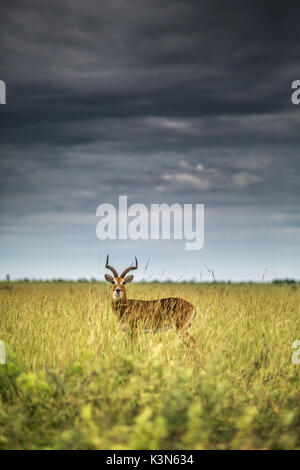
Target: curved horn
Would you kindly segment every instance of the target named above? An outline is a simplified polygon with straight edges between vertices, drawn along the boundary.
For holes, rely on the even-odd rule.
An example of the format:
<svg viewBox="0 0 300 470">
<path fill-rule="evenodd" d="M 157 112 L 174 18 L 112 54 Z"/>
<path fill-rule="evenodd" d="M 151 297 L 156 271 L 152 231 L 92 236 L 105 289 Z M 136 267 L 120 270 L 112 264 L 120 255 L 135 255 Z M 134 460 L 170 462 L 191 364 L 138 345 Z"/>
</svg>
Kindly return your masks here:
<svg viewBox="0 0 300 470">
<path fill-rule="evenodd" d="M 131 265 L 131 266 L 124 270 L 120 276 L 122 278 L 124 278 L 129 271 L 134 270 L 138 268 L 138 262 L 136 257 L 135 256 L 135 261 L 136 265 L 134 266 Z"/>
<path fill-rule="evenodd" d="M 117 272 L 112 266 L 108 265 L 109 259 L 109 255 L 107 255 L 106 263 L 105 267 L 110 270 L 111 270 L 114 275 L 114 277 L 118 277 L 118 273 Z"/>
</svg>

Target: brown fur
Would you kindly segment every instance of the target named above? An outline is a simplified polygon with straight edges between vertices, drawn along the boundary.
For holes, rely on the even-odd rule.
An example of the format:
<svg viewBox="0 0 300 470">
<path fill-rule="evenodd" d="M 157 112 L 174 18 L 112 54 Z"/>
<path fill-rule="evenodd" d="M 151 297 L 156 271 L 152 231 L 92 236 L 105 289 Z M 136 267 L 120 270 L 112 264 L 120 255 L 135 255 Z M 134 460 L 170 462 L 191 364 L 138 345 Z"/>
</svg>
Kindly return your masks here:
<svg viewBox="0 0 300 470">
<path fill-rule="evenodd" d="M 155 300 L 138 300 L 128 299 L 125 286 L 126 282 L 131 282 L 134 276 L 128 276 L 125 280 L 120 277 L 115 277 L 111 280 L 107 280 L 112 276 L 106 276 L 107 282 L 113 282 L 113 289 L 111 299 L 111 307 L 119 322 L 122 328 L 127 329 L 133 333 L 140 331 L 154 332 L 166 328 L 173 328 L 182 338 L 188 344 L 194 343 L 194 338 L 186 331 L 189 327 L 195 315 L 195 307 L 189 302 L 180 298 L 167 298 Z M 115 298 L 115 292 L 120 289 L 120 298 Z"/>
</svg>

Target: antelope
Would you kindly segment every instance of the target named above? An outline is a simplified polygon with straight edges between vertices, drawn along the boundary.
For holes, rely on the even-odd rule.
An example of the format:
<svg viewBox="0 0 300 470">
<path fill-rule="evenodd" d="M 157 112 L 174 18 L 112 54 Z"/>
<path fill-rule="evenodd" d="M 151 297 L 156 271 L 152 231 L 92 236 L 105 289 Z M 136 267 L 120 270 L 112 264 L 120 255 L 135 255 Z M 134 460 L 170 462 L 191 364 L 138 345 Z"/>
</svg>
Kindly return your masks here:
<svg viewBox="0 0 300 470">
<path fill-rule="evenodd" d="M 125 285 L 129 283 L 134 279 L 134 275 L 127 275 L 129 272 L 138 268 L 138 262 L 135 256 L 135 266 L 132 265 L 124 270 L 120 276 L 118 274 L 115 268 L 109 265 L 109 256 L 107 255 L 106 263 L 105 267 L 111 271 L 114 275 L 105 274 L 105 280 L 113 285 L 113 289 L 111 295 L 111 307 L 113 312 L 116 316 L 122 329 L 130 331 L 132 336 L 138 331 L 155 332 L 162 329 L 173 328 L 179 335 L 184 342 L 188 344 L 195 342 L 194 338 L 186 331 L 190 326 L 193 319 L 196 313 L 195 307 L 189 302 L 183 299 L 173 297 L 154 300 L 142 300 L 128 299 Z"/>
</svg>

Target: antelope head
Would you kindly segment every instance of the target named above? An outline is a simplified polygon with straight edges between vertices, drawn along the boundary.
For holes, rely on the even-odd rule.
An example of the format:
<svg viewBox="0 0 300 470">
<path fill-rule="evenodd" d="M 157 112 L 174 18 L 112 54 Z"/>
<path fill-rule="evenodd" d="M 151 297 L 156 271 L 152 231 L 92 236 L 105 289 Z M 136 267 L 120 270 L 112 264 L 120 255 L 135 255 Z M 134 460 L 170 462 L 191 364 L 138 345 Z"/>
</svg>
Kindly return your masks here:
<svg viewBox="0 0 300 470">
<path fill-rule="evenodd" d="M 108 264 L 109 260 L 109 256 L 107 255 L 106 263 L 105 267 L 113 273 L 113 277 L 109 274 L 105 274 L 105 278 L 107 282 L 111 283 L 113 286 L 112 299 L 114 303 L 122 301 L 122 303 L 126 303 L 127 298 L 126 295 L 126 291 L 125 284 L 132 282 L 134 275 L 127 275 L 129 271 L 137 269 L 138 265 L 137 259 L 135 256 L 135 266 L 131 266 L 125 269 L 119 277 L 117 271 L 113 267 Z"/>
</svg>

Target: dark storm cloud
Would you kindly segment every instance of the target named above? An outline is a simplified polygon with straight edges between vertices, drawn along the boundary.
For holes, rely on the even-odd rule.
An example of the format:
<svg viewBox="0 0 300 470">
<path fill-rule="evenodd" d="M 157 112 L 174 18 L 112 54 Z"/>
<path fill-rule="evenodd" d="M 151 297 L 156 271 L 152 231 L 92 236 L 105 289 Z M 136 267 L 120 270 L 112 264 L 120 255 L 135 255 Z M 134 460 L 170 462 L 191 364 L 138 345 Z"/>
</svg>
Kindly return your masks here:
<svg viewBox="0 0 300 470">
<path fill-rule="evenodd" d="M 198 198 L 205 202 L 220 204 L 258 204 L 282 201 L 296 204 L 299 196 L 299 167 L 298 158 L 300 110 L 290 104 L 291 82 L 300 77 L 299 56 L 299 32 L 296 1 L 271 3 L 226 1 L 226 5 L 220 1 L 79 1 L 19 2 L 13 1 L 7 5 L 2 18 L 1 35 L 2 78 L 7 82 L 7 105 L 1 107 L 1 210 L 4 215 L 12 211 L 24 213 L 88 211 L 101 201 L 122 193 L 150 199 Z"/>
</svg>

